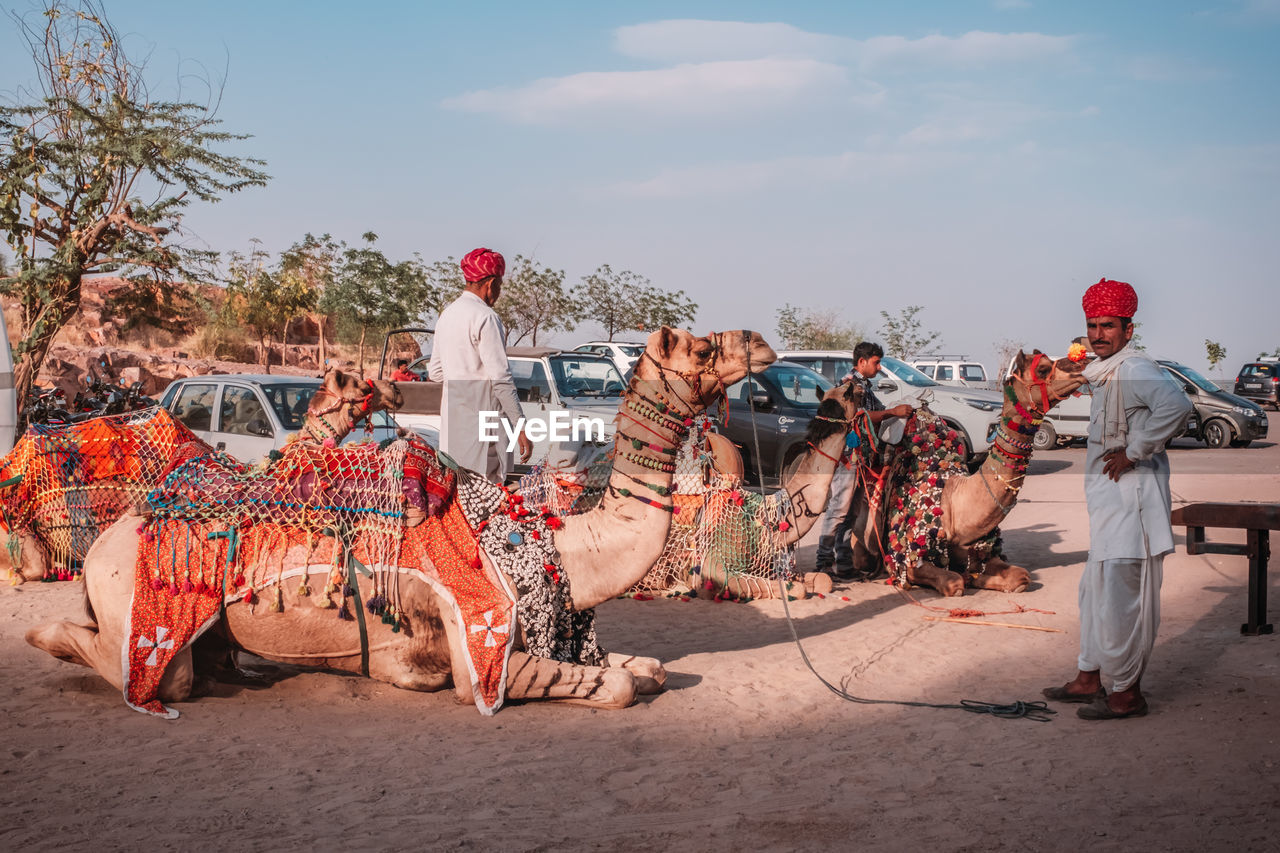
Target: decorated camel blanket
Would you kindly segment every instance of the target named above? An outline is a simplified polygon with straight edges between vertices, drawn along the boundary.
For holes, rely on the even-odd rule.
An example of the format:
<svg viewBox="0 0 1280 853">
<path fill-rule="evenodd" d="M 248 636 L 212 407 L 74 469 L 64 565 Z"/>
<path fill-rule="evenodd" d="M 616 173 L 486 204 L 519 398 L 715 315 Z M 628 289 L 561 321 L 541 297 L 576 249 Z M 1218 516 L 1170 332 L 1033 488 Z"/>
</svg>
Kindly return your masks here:
<svg viewBox="0 0 1280 853">
<path fill-rule="evenodd" d="M 62 426 L 32 425 L 0 465 L 0 522 L 9 534 L 8 543 L 15 568 L 23 563 L 16 533 L 32 533 L 48 553 L 50 569 L 45 580 L 65 580 L 77 573 L 88 550 L 103 530 L 136 505 L 140 505 L 173 462 L 185 453 L 209 453 L 211 449 L 161 407 L 102 417 Z"/>
<path fill-rule="evenodd" d="M 926 409 L 919 409 L 908 419 L 902 443 L 884 448 L 885 465 L 878 480 L 869 484 L 868 499 L 873 510 L 883 501 L 887 501 L 886 536 L 883 546 L 889 584 L 901 586 L 906 583 L 908 571 L 924 561 L 949 569 L 951 560 L 942 520 L 943 512 L 941 500 L 944 483 L 949 477 L 967 475 L 967 467 L 960 451 L 960 436 L 939 417 Z M 1000 534 L 997 528 L 969 548 L 983 560 L 1000 555 Z M 869 442 L 857 448 L 866 458 L 877 451 Z"/>
<path fill-rule="evenodd" d="M 177 716 L 156 699 L 165 668 L 183 649 L 218 620 L 224 607 L 239 602 L 264 619 L 285 609 L 285 584 L 289 584 L 291 605 L 329 610 L 348 625 L 354 641 L 359 644 L 359 607 L 396 634 L 407 622 L 398 597 L 404 578 L 427 582 L 451 608 L 461 629 L 476 707 L 484 714 L 496 713 L 503 700 L 507 664 L 521 618 L 528 650 L 565 660 L 600 661 L 591 614 L 573 614 L 566 583 L 559 573 L 549 532 L 559 522 L 554 516 L 520 511 L 519 498 L 463 471 L 457 472 L 429 446 L 416 441 L 396 441 L 382 448 L 372 444 L 328 448 L 302 443 L 291 444 L 265 474 L 252 474 L 225 456 L 205 456 L 176 466 L 149 498 L 155 515 L 142 530 L 129 633 L 125 642 L 125 699 L 132 707 L 167 718 Z M 371 580 L 372 593 L 363 601 L 351 581 L 353 569 Z M 325 586 L 312 589 L 309 580 L 328 566 Z M 479 557 L 482 547 L 502 572 L 493 572 Z M 426 517 L 410 527 L 404 519 L 414 510 Z"/>
</svg>

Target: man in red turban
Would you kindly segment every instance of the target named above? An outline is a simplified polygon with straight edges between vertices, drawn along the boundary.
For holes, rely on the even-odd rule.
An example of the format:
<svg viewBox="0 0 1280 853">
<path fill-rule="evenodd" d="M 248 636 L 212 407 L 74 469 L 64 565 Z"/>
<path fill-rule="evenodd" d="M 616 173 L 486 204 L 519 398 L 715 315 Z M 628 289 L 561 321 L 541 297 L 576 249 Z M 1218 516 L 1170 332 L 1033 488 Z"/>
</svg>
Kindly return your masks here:
<svg viewBox="0 0 1280 853">
<path fill-rule="evenodd" d="M 1053 701 L 1090 703 L 1077 712 L 1082 719 L 1099 720 L 1146 715 L 1148 707 L 1139 682 L 1153 648 L 1159 617 L 1164 556 L 1172 550 L 1170 468 L 1164 445 L 1183 430 L 1192 405 L 1181 388 L 1153 361 L 1131 345 L 1138 299 L 1130 284 L 1103 278 L 1087 290 L 1082 301 L 1090 345 L 1097 357 L 1083 371 L 1092 393 L 1085 485 L 1090 524 L 1090 551 L 1079 586 L 1080 644 L 1077 678 L 1063 686 L 1047 688 L 1042 693 Z"/>
<path fill-rule="evenodd" d="M 440 448 L 461 466 L 500 483 L 507 471 L 506 434 L 516 433 L 522 462 L 529 461 L 533 445 L 521 427 L 522 413 L 506 353 L 506 331 L 493 308 L 500 296 L 505 267 L 503 255 L 481 246 L 465 255 L 460 264 L 466 284 L 463 293 L 441 312 L 437 321 L 428 375 L 432 381 L 443 382 Z M 500 419 L 508 422 L 505 429 L 500 426 Z"/>
</svg>

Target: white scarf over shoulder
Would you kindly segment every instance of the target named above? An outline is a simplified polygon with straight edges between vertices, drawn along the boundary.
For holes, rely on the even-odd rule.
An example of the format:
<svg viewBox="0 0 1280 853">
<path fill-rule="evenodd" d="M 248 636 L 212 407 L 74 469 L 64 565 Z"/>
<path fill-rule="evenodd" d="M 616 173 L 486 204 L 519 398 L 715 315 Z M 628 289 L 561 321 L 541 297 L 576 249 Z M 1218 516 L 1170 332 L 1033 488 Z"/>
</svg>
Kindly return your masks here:
<svg viewBox="0 0 1280 853">
<path fill-rule="evenodd" d="M 1108 358 L 1094 360 L 1086 366 L 1083 375 L 1092 389 L 1104 392 L 1104 413 L 1103 452 L 1126 448 L 1128 441 L 1128 427 L 1125 411 L 1122 383 L 1114 380 L 1122 364 L 1132 358 L 1143 358 L 1143 354 L 1128 344 Z"/>
</svg>

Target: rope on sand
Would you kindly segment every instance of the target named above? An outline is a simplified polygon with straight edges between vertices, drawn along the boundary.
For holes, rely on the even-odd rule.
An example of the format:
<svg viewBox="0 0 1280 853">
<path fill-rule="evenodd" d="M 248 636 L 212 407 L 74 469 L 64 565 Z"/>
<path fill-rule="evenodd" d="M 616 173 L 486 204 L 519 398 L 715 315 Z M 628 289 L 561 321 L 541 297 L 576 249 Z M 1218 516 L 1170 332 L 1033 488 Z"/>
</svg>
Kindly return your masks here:
<svg viewBox="0 0 1280 853">
<path fill-rule="evenodd" d="M 880 704 L 953 710 L 961 710 L 972 713 L 987 714 L 1000 719 L 1026 719 L 1038 722 L 1049 722 L 1057 712 L 1042 701 L 1023 702 L 1017 701 L 1011 704 L 990 703 L 973 700 L 962 700 L 957 704 L 942 704 L 919 701 L 865 698 L 856 696 L 828 681 L 814 667 L 801 642 L 789 609 L 788 596 L 783 579 L 779 576 L 777 581 L 786 619 L 794 641 L 807 668 L 826 688 L 840 698 L 860 704 Z M 760 456 L 760 445 L 756 423 L 754 407 L 749 406 L 754 444 L 753 454 L 756 464 L 760 494 L 764 495 L 764 481 Z M 780 485 L 785 490 L 785 481 Z M 749 371 L 747 381 L 751 381 Z"/>
</svg>

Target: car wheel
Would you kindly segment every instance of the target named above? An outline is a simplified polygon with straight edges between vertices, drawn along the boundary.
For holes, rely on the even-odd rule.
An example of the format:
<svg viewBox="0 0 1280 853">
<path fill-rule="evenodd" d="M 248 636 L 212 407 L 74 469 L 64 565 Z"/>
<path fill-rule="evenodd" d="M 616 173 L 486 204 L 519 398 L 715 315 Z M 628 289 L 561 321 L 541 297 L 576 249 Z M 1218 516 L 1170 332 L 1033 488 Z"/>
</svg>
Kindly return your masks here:
<svg viewBox="0 0 1280 853">
<path fill-rule="evenodd" d="M 1036 450 L 1044 450 L 1056 447 L 1057 443 L 1057 434 L 1053 427 L 1047 423 L 1043 423 L 1036 432 L 1033 438 L 1033 445 Z"/>
<path fill-rule="evenodd" d="M 1252 440 L 1240 439 L 1232 439 L 1230 442 L 1230 446 L 1234 448 L 1241 448 L 1248 447 L 1252 442 Z"/>
<path fill-rule="evenodd" d="M 967 462 L 971 459 L 973 452 L 971 444 L 967 437 L 966 433 L 959 427 L 954 424 L 949 427 L 957 432 L 957 437 L 955 441 L 955 449 L 961 456 L 963 460 Z"/>
<path fill-rule="evenodd" d="M 1231 439 L 1232 430 L 1223 420 L 1214 418 L 1203 425 L 1203 439 L 1206 445 L 1211 448 L 1221 448 L 1227 445 Z"/>
</svg>

